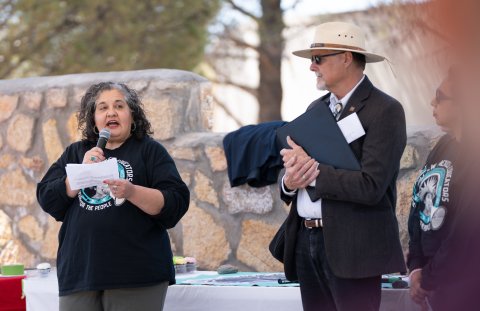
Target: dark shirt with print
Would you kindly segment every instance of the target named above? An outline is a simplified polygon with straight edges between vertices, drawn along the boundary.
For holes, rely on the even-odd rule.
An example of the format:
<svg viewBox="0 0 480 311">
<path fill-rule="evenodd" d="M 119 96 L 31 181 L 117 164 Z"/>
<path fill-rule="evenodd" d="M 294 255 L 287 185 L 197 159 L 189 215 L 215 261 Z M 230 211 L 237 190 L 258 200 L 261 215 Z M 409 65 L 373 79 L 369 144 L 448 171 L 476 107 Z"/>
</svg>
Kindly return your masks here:
<svg viewBox="0 0 480 311">
<path fill-rule="evenodd" d="M 455 173 L 458 169 L 455 159 L 458 148 L 458 144 L 454 138 L 447 134 L 443 136 L 431 151 L 423 168 L 414 185 L 410 213 L 408 223 L 408 230 L 410 238 L 407 265 L 410 271 L 422 268 L 422 276 L 429 281 L 429 276 L 432 276 L 432 280 L 442 272 L 436 270 L 431 264 L 431 259 L 435 256 L 442 256 L 442 250 L 446 245 L 455 213 L 456 189 L 458 182 Z"/>
<path fill-rule="evenodd" d="M 53 164 L 37 187 L 37 198 L 42 208 L 62 224 L 59 234 L 59 244 L 57 263 L 60 296 L 82 291 L 86 291 L 150 286 L 167 281 L 171 284 L 175 282 L 171 248 L 167 229 L 172 228 L 187 211 L 189 203 L 189 190 L 180 177 L 173 160 L 163 146 L 150 137 L 146 137 L 140 140 L 130 136 L 120 147 L 113 150 L 105 149 L 105 158 L 117 158 L 119 177 L 130 180 L 133 184 L 160 190 L 164 197 L 164 206 L 159 215 L 153 216 L 147 214 L 127 200 L 116 198 L 105 184 L 89 188 L 82 189 L 74 199 L 67 196 L 65 183 L 66 175 L 65 167 L 67 163 L 81 163 L 85 153 L 96 145 L 84 141 L 75 143 L 69 146 L 58 160 Z"/>
</svg>

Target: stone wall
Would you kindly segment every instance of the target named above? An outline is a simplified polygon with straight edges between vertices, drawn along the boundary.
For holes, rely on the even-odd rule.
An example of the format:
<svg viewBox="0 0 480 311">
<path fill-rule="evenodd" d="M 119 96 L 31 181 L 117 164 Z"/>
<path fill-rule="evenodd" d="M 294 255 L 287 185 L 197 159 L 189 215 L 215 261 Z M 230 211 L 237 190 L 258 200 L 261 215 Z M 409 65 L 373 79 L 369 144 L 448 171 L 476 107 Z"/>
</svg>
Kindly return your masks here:
<svg viewBox="0 0 480 311">
<path fill-rule="evenodd" d="M 183 179 L 191 189 L 191 201 L 189 211 L 178 226 L 169 232 L 175 254 L 197 257 L 201 269 L 216 269 L 220 264 L 231 263 L 245 270 L 276 271 L 281 270 L 281 265 L 270 256 L 267 245 L 287 214 L 288 208 L 280 201 L 277 187 L 252 188 L 243 186 L 232 189 L 229 185 L 226 170 L 226 162 L 222 146 L 223 134 L 211 133 L 212 119 L 212 103 L 209 81 L 192 73 L 172 70 L 146 70 L 141 71 L 86 74 L 0 81 L 0 264 L 21 262 L 30 267 L 44 261 L 54 264 L 58 245 L 57 236 L 60 224 L 41 210 L 35 198 L 36 184 L 68 145 L 80 138 L 76 125 L 76 114 L 80 99 L 88 86 L 99 81 L 112 80 L 126 83 L 138 91 L 144 102 L 148 117 L 154 128 L 154 137 L 165 145 L 175 160 Z M 406 242 L 405 226 L 409 208 L 409 197 L 418 167 L 424 160 L 437 134 L 430 131 L 415 131 L 409 135 L 409 145 L 402 160 L 402 169 L 399 178 L 399 220 L 402 230 L 402 243 Z"/>
</svg>

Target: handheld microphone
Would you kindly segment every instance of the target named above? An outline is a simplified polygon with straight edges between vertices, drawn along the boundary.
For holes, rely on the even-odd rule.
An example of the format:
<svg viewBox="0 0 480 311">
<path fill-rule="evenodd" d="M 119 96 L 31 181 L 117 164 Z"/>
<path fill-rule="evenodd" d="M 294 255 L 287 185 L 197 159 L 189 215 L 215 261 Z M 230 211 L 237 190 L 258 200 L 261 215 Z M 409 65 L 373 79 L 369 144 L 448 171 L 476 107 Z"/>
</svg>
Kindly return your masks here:
<svg viewBox="0 0 480 311">
<path fill-rule="evenodd" d="M 110 136 L 110 132 L 108 128 L 103 128 L 99 133 L 99 138 L 96 146 L 102 149 L 104 149 Z"/>
</svg>

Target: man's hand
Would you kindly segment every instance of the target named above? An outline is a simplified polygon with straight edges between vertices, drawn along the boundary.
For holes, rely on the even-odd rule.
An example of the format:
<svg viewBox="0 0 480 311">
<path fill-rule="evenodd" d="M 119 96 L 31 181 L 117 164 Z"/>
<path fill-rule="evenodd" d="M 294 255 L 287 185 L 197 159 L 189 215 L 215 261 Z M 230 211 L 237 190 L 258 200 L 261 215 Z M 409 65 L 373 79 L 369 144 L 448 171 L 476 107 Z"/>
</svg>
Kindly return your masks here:
<svg viewBox="0 0 480 311">
<path fill-rule="evenodd" d="M 291 158 L 295 156 L 298 160 L 310 157 L 308 155 L 301 146 L 297 145 L 288 135 L 287 137 L 287 144 L 292 148 L 290 149 L 282 149 L 280 152 L 281 156 L 282 154 L 284 164 L 290 161 Z"/>
<path fill-rule="evenodd" d="M 284 165 L 286 169 L 284 180 L 285 185 L 288 189 L 293 190 L 305 188 L 317 178 L 319 174 L 318 163 L 305 152 L 302 147 L 298 145 L 289 137 L 287 137 L 287 142 L 292 149 L 282 149 L 280 153 L 283 157 Z"/>
<path fill-rule="evenodd" d="M 424 290 L 421 286 L 421 282 L 422 276 L 421 269 L 419 269 L 410 274 L 410 295 L 413 301 L 422 307 L 422 311 L 426 311 L 428 310 L 428 306 L 426 300 L 426 299 L 431 293 L 428 291 Z"/>
</svg>

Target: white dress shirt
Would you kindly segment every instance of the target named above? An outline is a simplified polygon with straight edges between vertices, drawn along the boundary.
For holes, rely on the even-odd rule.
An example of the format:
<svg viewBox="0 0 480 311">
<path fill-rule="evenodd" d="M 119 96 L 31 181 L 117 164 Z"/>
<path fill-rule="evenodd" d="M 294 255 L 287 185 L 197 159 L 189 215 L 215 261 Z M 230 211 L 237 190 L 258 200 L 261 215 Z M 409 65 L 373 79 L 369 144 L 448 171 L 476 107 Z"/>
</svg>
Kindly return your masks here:
<svg viewBox="0 0 480 311">
<path fill-rule="evenodd" d="M 310 219 L 318 219 L 322 218 L 322 212 L 321 208 L 322 204 L 322 199 L 317 200 L 316 202 L 312 202 L 306 190 L 302 188 L 291 192 L 286 191 L 284 183 L 284 176 L 282 179 L 282 189 L 283 193 L 290 196 L 294 196 L 298 190 L 297 205 L 297 209 L 299 216 L 305 218 Z M 330 102 L 329 107 L 333 114 L 335 111 L 335 105 L 339 102 L 341 102 L 344 109 L 353 93 L 359 85 L 364 81 L 365 75 L 364 75 L 357 84 L 341 99 L 339 99 L 332 93 L 330 93 Z M 316 181 L 314 181 L 309 185 L 315 187 Z"/>
</svg>

